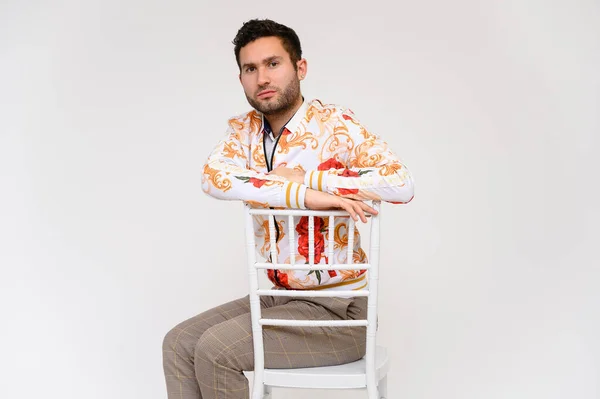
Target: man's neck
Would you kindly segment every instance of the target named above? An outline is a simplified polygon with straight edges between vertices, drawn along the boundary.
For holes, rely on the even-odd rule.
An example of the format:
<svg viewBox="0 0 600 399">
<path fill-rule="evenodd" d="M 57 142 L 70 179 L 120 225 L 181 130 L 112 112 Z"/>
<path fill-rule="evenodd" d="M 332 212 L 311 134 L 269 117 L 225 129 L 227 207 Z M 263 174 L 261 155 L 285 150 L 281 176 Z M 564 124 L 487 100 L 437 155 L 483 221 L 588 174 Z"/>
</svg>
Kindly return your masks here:
<svg viewBox="0 0 600 399">
<path fill-rule="evenodd" d="M 292 108 L 284 112 L 272 115 L 264 115 L 271 127 L 274 136 L 277 137 L 280 133 L 283 127 L 293 116 L 298 110 L 302 105 L 303 99 L 301 95 L 298 99 Z"/>
</svg>

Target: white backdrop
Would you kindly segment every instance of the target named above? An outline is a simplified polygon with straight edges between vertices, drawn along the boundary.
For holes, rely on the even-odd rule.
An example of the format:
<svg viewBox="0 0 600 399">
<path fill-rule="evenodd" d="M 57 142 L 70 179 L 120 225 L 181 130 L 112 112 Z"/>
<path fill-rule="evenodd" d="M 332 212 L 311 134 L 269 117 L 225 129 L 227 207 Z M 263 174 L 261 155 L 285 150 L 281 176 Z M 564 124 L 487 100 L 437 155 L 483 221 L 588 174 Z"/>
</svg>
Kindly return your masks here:
<svg viewBox="0 0 600 399">
<path fill-rule="evenodd" d="M 246 293 L 241 204 L 215 201 L 201 193 L 201 167 L 208 153 L 225 132 L 227 117 L 249 110 L 238 79 L 231 41 L 244 20 L 266 16 L 295 28 L 301 39 L 310 70 L 302 87 L 306 97 L 349 106 L 371 130 L 382 135 L 410 168 L 416 179 L 416 198 L 407 206 L 384 206 L 380 341 L 392 350 L 391 397 L 433 399 L 600 398 L 599 225 L 600 43 L 600 5 L 597 0 L 423 1 L 301 1 L 204 2 L 187 0 L 3 1 L 0 5 L 0 398 L 166 398 L 161 363 L 161 339 L 174 324 L 203 310 Z M 361 393 L 338 394 L 332 398 L 362 398 Z M 285 392 L 279 397 L 300 398 L 306 393 Z"/>
</svg>

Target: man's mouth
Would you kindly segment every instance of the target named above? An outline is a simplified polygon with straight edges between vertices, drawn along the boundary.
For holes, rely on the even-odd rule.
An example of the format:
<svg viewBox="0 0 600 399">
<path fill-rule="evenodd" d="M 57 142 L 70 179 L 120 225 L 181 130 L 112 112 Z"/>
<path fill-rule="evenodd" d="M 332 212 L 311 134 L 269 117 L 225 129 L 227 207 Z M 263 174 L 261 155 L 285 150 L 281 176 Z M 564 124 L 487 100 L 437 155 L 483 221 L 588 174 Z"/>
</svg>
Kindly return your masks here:
<svg viewBox="0 0 600 399">
<path fill-rule="evenodd" d="M 277 92 L 274 90 L 264 90 L 260 92 L 259 92 L 257 96 L 259 98 L 265 98 L 273 96 Z"/>
</svg>

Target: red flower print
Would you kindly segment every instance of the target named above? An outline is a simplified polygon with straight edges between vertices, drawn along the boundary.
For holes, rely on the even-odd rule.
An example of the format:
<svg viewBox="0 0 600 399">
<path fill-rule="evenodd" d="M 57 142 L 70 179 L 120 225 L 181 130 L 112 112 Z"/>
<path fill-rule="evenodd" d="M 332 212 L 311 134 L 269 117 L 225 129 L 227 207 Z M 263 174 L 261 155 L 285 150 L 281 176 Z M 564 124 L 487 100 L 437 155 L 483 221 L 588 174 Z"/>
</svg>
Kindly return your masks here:
<svg viewBox="0 0 600 399">
<path fill-rule="evenodd" d="M 304 256 L 302 257 L 308 258 L 308 235 L 300 235 L 298 239 L 298 251 L 299 255 Z"/>
<path fill-rule="evenodd" d="M 337 189 L 339 194 L 342 195 L 356 194 L 360 191 L 357 189 L 353 189 L 339 188 Z"/>
<path fill-rule="evenodd" d="M 308 235 L 308 220 L 309 222 L 308 216 L 303 216 L 298 223 L 295 228 L 299 235 Z M 317 233 L 323 232 L 324 228 L 324 219 L 319 217 L 314 217 L 315 240 Z"/>
<path fill-rule="evenodd" d="M 328 273 L 330 277 L 334 277 L 338 275 L 337 274 L 335 270 L 328 270 Z"/>
<path fill-rule="evenodd" d="M 348 115 L 344 113 L 343 115 L 342 113 L 342 117 L 346 120 L 352 120 L 352 118 Z"/>
<path fill-rule="evenodd" d="M 250 178 L 249 178 L 248 182 L 253 184 L 255 187 L 260 188 L 267 182 L 267 180 L 263 180 L 252 177 Z"/>
<path fill-rule="evenodd" d="M 267 269 L 267 276 L 269 280 L 273 283 L 277 285 L 277 283 L 274 276 L 274 269 Z"/>
<path fill-rule="evenodd" d="M 342 177 L 359 177 L 361 173 L 346 168 L 341 173 L 337 174 Z M 359 190 L 357 189 L 342 188 L 338 188 L 339 195 L 357 194 Z"/>
<path fill-rule="evenodd" d="M 288 279 L 288 275 L 286 273 L 282 273 L 280 270 L 278 273 L 278 279 L 280 283 L 280 285 L 288 289 L 292 289 L 291 288 L 289 285 Z"/>
<path fill-rule="evenodd" d="M 359 172 L 354 171 L 349 169 L 344 169 L 343 172 L 337 175 L 344 177 L 358 177 L 360 176 Z"/>
<path fill-rule="evenodd" d="M 325 171 L 331 169 L 339 169 L 344 168 L 344 165 L 341 163 L 334 157 L 327 160 L 320 164 L 317 168 L 320 171 Z"/>
<path fill-rule="evenodd" d="M 282 287 L 289 289 L 292 289 L 289 285 L 288 278 L 287 274 L 281 272 L 281 271 L 277 270 L 277 278 L 276 280 L 275 276 L 275 272 L 276 270 L 272 269 L 267 269 L 267 276 L 270 281 L 277 286 Z"/>
<path fill-rule="evenodd" d="M 314 241 L 314 263 L 318 264 L 324 251 L 324 236 L 320 233 L 315 233 Z M 298 253 L 308 260 L 309 258 L 309 240 L 308 235 L 300 235 L 298 241 Z"/>
</svg>

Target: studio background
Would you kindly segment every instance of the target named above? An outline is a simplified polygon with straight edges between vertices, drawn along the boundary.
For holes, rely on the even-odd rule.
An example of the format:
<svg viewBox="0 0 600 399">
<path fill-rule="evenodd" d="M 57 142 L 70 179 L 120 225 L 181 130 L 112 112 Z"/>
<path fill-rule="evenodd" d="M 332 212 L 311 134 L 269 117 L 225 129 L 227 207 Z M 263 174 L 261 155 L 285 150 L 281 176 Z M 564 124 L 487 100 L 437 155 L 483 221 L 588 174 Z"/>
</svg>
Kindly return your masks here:
<svg viewBox="0 0 600 399">
<path fill-rule="evenodd" d="M 391 350 L 390 392 L 394 398 L 451 399 L 591 399 L 600 397 L 599 256 L 598 158 L 600 125 L 600 4 L 596 1 L 378 1 L 233 2 L 121 0 L 30 2 L 3 0 L 0 9 L 0 398 L 166 398 L 160 349 L 164 335 L 173 325 L 210 307 L 246 294 L 242 206 L 209 198 L 201 190 L 202 164 L 215 144 L 223 137 L 228 117 L 250 110 L 239 83 L 231 39 L 245 20 L 266 16 L 297 30 L 310 68 L 301 88 L 306 98 L 349 106 L 370 130 L 382 136 L 408 166 L 416 181 L 416 198 L 408 206 L 383 205 L 379 342 Z M 364 394 L 317 391 L 313 398 L 361 398 Z M 307 393 L 276 389 L 277 397 L 302 398 Z"/>
</svg>

